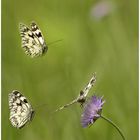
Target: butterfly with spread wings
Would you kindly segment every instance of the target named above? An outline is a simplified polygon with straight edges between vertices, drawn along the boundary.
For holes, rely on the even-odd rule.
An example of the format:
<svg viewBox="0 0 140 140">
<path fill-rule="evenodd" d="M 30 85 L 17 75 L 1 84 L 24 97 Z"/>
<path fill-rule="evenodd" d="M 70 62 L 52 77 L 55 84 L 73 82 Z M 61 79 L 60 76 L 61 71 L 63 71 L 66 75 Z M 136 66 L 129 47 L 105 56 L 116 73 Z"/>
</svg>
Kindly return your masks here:
<svg viewBox="0 0 140 140">
<path fill-rule="evenodd" d="M 32 22 L 31 25 L 31 29 L 25 25 L 26 24 L 20 23 L 19 26 L 20 33 L 22 40 L 22 47 L 27 55 L 31 56 L 32 58 L 36 57 L 41 56 L 47 52 L 48 48 L 45 41 L 40 29 L 39 28 L 35 22 Z"/>
<path fill-rule="evenodd" d="M 80 92 L 77 98 L 72 101 L 69 103 L 65 105 L 60 107 L 56 110 L 53 112 L 56 112 L 68 107 L 69 106 L 75 103 L 80 103 L 82 107 L 85 102 L 88 94 L 92 86 L 95 84 L 96 80 L 96 73 L 94 73 L 92 77 L 84 89 L 80 91 Z"/>
<path fill-rule="evenodd" d="M 31 121 L 34 115 L 34 111 L 32 107 L 28 101 L 27 101 L 26 97 L 23 96 L 19 91 L 16 90 L 12 91 L 9 95 L 9 104 L 10 114 L 10 118 L 9 118 L 12 125 L 17 128 L 19 129 L 23 127 L 27 122 Z"/>
</svg>

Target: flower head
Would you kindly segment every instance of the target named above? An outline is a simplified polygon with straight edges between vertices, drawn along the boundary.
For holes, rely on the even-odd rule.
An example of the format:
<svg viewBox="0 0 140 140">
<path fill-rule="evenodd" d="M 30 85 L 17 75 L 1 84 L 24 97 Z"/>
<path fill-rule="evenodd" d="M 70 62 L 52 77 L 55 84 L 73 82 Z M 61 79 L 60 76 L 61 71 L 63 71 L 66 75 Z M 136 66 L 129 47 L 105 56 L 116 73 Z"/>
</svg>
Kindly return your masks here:
<svg viewBox="0 0 140 140">
<path fill-rule="evenodd" d="M 82 113 L 81 121 L 82 127 L 86 127 L 94 123 L 100 116 L 102 111 L 102 107 L 105 102 L 105 101 L 102 100 L 102 97 L 92 96 L 87 104 L 85 105 L 83 115 Z"/>
</svg>

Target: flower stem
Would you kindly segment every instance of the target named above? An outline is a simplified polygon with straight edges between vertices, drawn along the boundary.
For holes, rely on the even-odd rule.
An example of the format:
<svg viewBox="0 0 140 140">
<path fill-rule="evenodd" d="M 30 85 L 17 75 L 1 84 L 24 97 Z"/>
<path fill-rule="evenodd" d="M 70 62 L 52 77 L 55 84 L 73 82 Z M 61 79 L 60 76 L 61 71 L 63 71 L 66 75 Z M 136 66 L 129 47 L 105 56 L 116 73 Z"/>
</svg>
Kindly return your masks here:
<svg viewBox="0 0 140 140">
<path fill-rule="evenodd" d="M 125 138 L 122 132 L 118 126 L 109 119 L 104 116 L 100 115 L 102 116 L 99 116 L 114 126 L 117 130 L 123 139 L 124 140 L 125 140 Z"/>
</svg>

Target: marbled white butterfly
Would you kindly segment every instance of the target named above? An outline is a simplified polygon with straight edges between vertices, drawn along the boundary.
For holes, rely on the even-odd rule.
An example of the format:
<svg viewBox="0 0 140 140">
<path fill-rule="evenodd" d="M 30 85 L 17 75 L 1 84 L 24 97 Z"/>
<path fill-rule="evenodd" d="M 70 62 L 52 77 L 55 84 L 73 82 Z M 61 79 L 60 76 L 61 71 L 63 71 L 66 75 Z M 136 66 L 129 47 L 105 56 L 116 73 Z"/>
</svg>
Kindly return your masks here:
<svg viewBox="0 0 140 140">
<path fill-rule="evenodd" d="M 11 122 L 11 124 L 15 127 L 19 129 L 23 127 L 26 123 L 32 120 L 34 113 L 34 111 L 32 107 L 28 101 L 27 101 L 26 97 L 23 96 L 19 91 L 15 90 L 13 91 L 11 91 L 13 92 L 9 94 L 9 104 L 10 114 L 10 118 L 9 118 Z"/>
<path fill-rule="evenodd" d="M 80 91 L 80 92 L 77 98 L 72 101 L 69 103 L 61 107 L 60 107 L 56 110 L 54 111 L 56 112 L 61 110 L 75 103 L 80 103 L 82 107 L 85 102 L 87 97 L 87 95 L 89 92 L 92 86 L 95 84 L 96 80 L 96 73 L 94 73 L 92 77 L 84 89 Z"/>
<path fill-rule="evenodd" d="M 47 52 L 48 48 L 46 44 L 43 36 L 40 30 L 35 22 L 32 22 L 31 25 L 31 29 L 25 25 L 21 23 L 19 25 L 20 33 L 22 40 L 22 47 L 25 51 L 25 53 L 33 58 L 34 57 L 36 57 L 41 56 Z"/>
</svg>

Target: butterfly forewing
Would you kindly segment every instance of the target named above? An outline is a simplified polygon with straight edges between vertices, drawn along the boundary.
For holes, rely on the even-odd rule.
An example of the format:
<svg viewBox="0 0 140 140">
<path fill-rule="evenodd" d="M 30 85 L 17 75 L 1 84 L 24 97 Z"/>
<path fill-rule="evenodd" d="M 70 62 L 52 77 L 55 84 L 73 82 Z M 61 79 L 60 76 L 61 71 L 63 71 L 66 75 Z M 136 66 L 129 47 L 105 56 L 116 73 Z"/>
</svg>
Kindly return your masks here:
<svg viewBox="0 0 140 140">
<path fill-rule="evenodd" d="M 34 21 L 33 23 L 32 21 L 31 25 L 31 29 L 33 33 L 38 39 L 41 45 L 44 45 L 45 41 L 44 42 L 44 38 L 42 34 L 40 29 L 39 28 Z"/>
<path fill-rule="evenodd" d="M 47 50 L 48 49 L 43 37 L 41 32 L 37 25 L 33 22 L 31 24 L 31 29 L 25 25 L 21 23 L 20 24 L 19 26 L 21 38 L 22 38 L 22 47 L 27 55 L 31 56 L 32 58 L 35 57 L 42 56 Z"/>
<path fill-rule="evenodd" d="M 28 101 L 27 101 L 26 97 L 23 96 L 19 91 L 15 90 L 13 92 L 9 94 L 9 104 L 10 114 L 10 118 L 9 118 L 11 122 L 12 125 L 17 128 L 22 128 L 27 122 L 31 121 L 32 117 L 33 117 L 34 111 L 32 107 Z"/>
<path fill-rule="evenodd" d="M 96 73 L 94 73 L 92 77 L 88 83 L 83 90 L 81 90 L 79 95 L 78 97 L 78 101 L 79 103 L 81 99 L 81 103 L 84 102 L 84 101 L 86 98 L 90 90 L 94 85 L 96 81 Z"/>
</svg>

